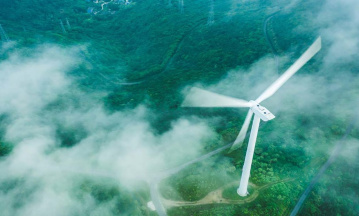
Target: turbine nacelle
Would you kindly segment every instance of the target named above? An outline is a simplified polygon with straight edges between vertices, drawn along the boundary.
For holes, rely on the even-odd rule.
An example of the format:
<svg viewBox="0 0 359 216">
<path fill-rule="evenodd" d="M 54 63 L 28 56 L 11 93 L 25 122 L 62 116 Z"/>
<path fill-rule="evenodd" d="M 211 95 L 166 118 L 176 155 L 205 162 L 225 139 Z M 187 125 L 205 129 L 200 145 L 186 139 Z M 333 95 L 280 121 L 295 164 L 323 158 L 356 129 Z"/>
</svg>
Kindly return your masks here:
<svg viewBox="0 0 359 216">
<path fill-rule="evenodd" d="M 256 116 L 257 115 L 261 120 L 265 121 L 268 121 L 274 119 L 275 117 L 269 110 L 262 106 L 260 104 L 255 101 L 251 100 L 250 102 L 252 106 L 250 108 Z"/>
</svg>

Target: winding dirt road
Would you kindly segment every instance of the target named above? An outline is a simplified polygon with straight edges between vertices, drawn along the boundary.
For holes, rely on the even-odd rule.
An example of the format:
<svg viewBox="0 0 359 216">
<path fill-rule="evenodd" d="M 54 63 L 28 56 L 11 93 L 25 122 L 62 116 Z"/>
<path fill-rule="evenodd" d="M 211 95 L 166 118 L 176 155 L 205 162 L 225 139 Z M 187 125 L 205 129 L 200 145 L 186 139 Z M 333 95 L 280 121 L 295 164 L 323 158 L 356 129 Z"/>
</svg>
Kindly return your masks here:
<svg viewBox="0 0 359 216">
<path fill-rule="evenodd" d="M 280 12 L 280 10 L 273 13 L 269 16 L 266 19 L 264 23 L 263 28 L 264 34 L 267 41 L 271 48 L 272 52 L 273 55 L 275 59 L 276 65 L 277 74 L 279 75 L 279 59 L 278 54 L 272 41 L 269 37 L 268 32 L 268 24 L 271 19 Z"/>
</svg>

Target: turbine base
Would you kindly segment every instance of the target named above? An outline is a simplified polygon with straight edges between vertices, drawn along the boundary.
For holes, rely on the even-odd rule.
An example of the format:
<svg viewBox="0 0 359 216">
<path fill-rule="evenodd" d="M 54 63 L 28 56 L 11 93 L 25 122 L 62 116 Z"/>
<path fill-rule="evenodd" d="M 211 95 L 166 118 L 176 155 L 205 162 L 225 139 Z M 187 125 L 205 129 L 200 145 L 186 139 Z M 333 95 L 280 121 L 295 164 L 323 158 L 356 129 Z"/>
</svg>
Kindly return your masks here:
<svg viewBox="0 0 359 216">
<path fill-rule="evenodd" d="M 242 197 L 244 197 L 248 195 L 249 194 L 248 191 L 244 193 L 240 191 L 240 188 L 237 189 L 237 194 Z"/>
</svg>

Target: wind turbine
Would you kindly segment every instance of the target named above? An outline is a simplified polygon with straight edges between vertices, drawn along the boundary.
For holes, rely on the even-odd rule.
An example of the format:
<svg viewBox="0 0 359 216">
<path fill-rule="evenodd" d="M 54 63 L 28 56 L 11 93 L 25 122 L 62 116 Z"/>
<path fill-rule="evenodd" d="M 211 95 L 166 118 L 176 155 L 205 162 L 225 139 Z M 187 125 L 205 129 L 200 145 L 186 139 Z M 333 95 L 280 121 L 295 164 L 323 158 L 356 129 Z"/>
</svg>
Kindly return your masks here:
<svg viewBox="0 0 359 216">
<path fill-rule="evenodd" d="M 255 100 L 248 101 L 218 94 L 194 87 L 190 91 L 183 102 L 182 107 L 248 107 L 250 108 L 239 134 L 233 144 L 231 150 L 232 150 L 239 146 L 244 140 L 251 120 L 254 112 L 254 117 L 248 145 L 240 183 L 237 193 L 241 196 L 245 196 L 248 194 L 247 190 L 254 150 L 259 127 L 260 120 L 267 121 L 274 119 L 274 115 L 264 107 L 259 104 L 270 97 L 291 77 L 305 64 L 321 49 L 321 36 L 300 56 L 300 58 L 291 66 L 273 83 Z"/>
</svg>

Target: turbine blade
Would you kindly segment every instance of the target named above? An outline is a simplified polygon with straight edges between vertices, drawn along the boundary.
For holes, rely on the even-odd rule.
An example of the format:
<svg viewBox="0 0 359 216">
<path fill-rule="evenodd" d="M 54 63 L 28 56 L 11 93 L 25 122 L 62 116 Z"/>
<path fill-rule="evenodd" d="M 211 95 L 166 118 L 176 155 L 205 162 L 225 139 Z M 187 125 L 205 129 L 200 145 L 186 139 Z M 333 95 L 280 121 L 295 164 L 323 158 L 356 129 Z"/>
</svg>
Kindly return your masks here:
<svg viewBox="0 0 359 216">
<path fill-rule="evenodd" d="M 182 104 L 182 107 L 250 107 L 250 103 L 247 101 L 230 97 L 211 92 L 198 88 L 194 87 L 192 87 L 189 93 Z"/>
<path fill-rule="evenodd" d="M 237 149 L 242 146 L 242 145 L 247 133 L 251 119 L 252 119 L 253 112 L 250 108 L 249 110 L 246 117 L 242 127 L 238 135 L 231 148 L 229 152 L 231 152 Z"/>
<path fill-rule="evenodd" d="M 288 79 L 292 76 L 306 63 L 321 49 L 321 37 L 318 37 L 314 43 L 309 47 L 293 65 L 286 71 L 270 86 L 256 99 L 256 102 L 259 103 L 272 96 Z"/>
</svg>

